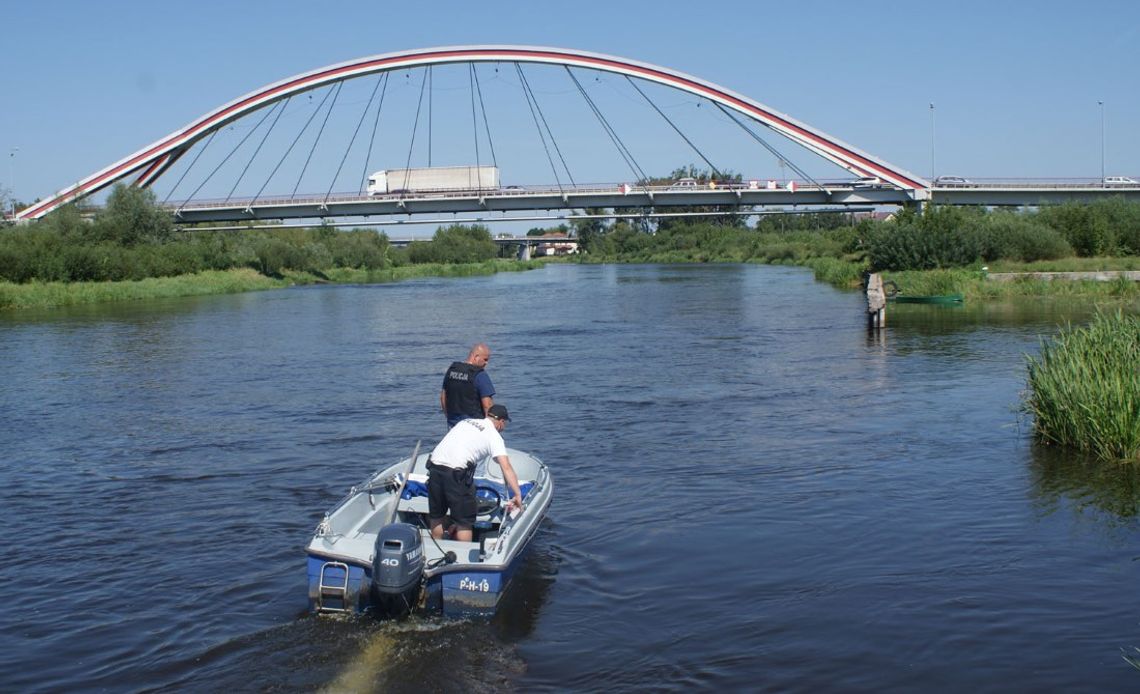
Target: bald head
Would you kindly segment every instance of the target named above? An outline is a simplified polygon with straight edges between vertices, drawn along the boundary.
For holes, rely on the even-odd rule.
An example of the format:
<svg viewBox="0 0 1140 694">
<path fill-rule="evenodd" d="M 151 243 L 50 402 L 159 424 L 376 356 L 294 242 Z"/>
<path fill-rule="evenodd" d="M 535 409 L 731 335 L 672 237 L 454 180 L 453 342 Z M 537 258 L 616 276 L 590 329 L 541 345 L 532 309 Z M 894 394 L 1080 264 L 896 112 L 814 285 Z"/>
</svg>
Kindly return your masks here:
<svg viewBox="0 0 1140 694">
<path fill-rule="evenodd" d="M 490 349 L 486 343 L 477 343 L 471 349 L 467 358 L 467 363 L 477 366 L 481 368 L 485 368 L 491 355 Z"/>
</svg>

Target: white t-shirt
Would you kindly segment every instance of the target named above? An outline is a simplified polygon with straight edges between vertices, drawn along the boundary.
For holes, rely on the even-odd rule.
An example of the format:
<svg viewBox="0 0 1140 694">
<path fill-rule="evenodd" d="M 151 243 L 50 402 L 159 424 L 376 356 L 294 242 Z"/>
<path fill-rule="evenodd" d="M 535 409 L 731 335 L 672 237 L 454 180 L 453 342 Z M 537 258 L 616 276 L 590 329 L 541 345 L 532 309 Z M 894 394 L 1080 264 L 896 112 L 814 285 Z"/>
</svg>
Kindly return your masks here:
<svg viewBox="0 0 1140 694">
<path fill-rule="evenodd" d="M 493 457 L 507 456 L 505 442 L 490 418 L 463 420 L 457 423 L 440 442 L 431 453 L 431 462 L 436 465 L 462 469 L 470 462 L 477 463 L 489 455 Z"/>
</svg>

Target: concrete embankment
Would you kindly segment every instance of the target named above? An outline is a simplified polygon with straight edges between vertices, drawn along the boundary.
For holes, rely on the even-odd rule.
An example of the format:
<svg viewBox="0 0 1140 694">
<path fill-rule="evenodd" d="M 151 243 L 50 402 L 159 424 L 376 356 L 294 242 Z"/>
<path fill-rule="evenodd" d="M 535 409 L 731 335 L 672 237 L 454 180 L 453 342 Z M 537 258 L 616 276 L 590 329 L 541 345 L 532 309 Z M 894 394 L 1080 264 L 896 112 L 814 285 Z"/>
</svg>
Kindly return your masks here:
<svg viewBox="0 0 1140 694">
<path fill-rule="evenodd" d="M 1005 282 L 1023 279 L 1051 281 L 1056 280 L 1085 281 L 1100 281 L 1107 282 L 1122 278 L 1134 281 L 1140 281 L 1140 271 L 1083 271 L 1081 272 L 1035 272 L 1013 273 L 987 273 L 986 279 L 992 281 Z"/>
</svg>

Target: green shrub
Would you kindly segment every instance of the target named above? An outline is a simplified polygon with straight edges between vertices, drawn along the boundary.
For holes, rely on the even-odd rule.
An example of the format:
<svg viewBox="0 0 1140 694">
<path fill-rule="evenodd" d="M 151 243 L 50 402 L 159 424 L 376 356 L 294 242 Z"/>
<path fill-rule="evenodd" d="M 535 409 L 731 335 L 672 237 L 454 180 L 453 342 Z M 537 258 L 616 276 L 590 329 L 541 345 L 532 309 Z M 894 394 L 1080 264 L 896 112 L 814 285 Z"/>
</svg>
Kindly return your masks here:
<svg viewBox="0 0 1140 694">
<path fill-rule="evenodd" d="M 334 265 L 338 267 L 360 269 L 384 269 L 387 265 L 388 237 L 384 234 L 378 234 L 369 230 L 354 230 L 341 233 L 331 238 L 326 242 L 331 253 Z"/>
<path fill-rule="evenodd" d="M 1089 205 L 1070 203 L 1064 205 L 1042 208 L 1037 214 L 1038 219 L 1043 223 L 1057 230 L 1079 256 L 1086 257 L 1115 254 L 1117 244 L 1116 236 L 1110 225 L 1106 209 L 1095 204 Z"/>
<path fill-rule="evenodd" d="M 174 223 L 171 215 L 157 204 L 153 191 L 121 184 L 116 184 L 109 196 L 105 207 L 96 214 L 93 232 L 94 238 L 116 242 L 121 245 L 129 246 L 144 242 L 162 242 L 170 239 L 174 231 Z"/>
<path fill-rule="evenodd" d="M 977 235 L 959 227 L 943 224 L 923 224 L 919 222 L 903 222 L 892 225 L 882 224 L 872 227 L 864 240 L 871 269 L 875 271 L 888 270 L 923 270 L 964 266 L 974 262 L 981 256 Z"/>
<path fill-rule="evenodd" d="M 283 270 L 288 269 L 303 269 L 304 262 L 299 248 L 277 237 L 262 237 L 254 243 L 255 260 L 252 267 L 262 274 L 272 277 L 280 277 Z"/>
<path fill-rule="evenodd" d="M 1031 262 L 1042 260 L 1051 260 L 1071 256 L 1074 251 L 1058 231 L 1038 221 L 1035 216 L 1003 211 L 998 211 L 987 216 L 977 229 L 976 241 L 981 259 L 990 262 L 1001 259 Z"/>
<path fill-rule="evenodd" d="M 1126 201 L 1122 196 L 1096 201 L 1091 207 L 1094 213 L 1101 215 L 1105 218 L 1107 226 L 1112 229 L 1116 246 L 1115 251 L 1117 255 L 1140 255 L 1140 204 Z"/>
</svg>

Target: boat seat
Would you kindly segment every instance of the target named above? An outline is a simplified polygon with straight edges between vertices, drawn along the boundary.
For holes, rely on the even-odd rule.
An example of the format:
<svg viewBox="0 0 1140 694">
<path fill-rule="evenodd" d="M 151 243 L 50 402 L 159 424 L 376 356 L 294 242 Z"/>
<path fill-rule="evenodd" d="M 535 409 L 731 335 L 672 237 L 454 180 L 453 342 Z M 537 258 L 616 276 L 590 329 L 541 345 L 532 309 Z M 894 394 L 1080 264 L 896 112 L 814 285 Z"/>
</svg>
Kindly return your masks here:
<svg viewBox="0 0 1140 694">
<path fill-rule="evenodd" d="M 428 514 L 429 508 L 428 500 L 426 496 L 416 496 L 408 499 L 402 499 L 399 503 L 397 510 L 404 512 Z"/>
<path fill-rule="evenodd" d="M 401 512 L 427 515 L 429 511 L 429 506 L 426 483 L 409 481 L 397 506 L 397 511 Z M 495 489 L 503 502 L 509 500 L 510 492 L 504 483 L 491 480 L 476 478 L 476 485 Z M 520 489 L 524 501 L 535 484 L 529 481 L 520 481 Z M 481 514 L 477 517 L 483 521 L 501 518 L 501 510 L 497 509 L 492 513 Z"/>
</svg>

